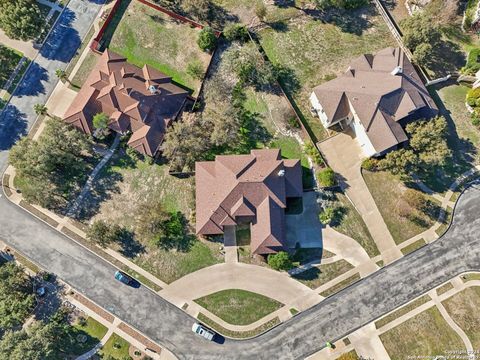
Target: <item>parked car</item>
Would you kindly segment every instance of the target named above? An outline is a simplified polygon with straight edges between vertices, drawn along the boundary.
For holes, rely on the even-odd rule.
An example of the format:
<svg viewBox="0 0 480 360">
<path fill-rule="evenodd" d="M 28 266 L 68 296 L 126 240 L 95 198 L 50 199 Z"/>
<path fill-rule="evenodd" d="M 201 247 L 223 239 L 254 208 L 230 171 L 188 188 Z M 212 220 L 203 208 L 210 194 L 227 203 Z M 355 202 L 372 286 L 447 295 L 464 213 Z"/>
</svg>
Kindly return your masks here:
<svg viewBox="0 0 480 360">
<path fill-rule="evenodd" d="M 198 323 L 194 323 L 192 327 L 192 331 L 201 336 L 205 338 L 210 341 L 212 341 L 215 335 L 215 333 Z"/>
<path fill-rule="evenodd" d="M 133 278 L 121 271 L 116 271 L 115 276 L 114 274 L 115 279 L 127 285 L 131 285 L 134 281 Z"/>
</svg>

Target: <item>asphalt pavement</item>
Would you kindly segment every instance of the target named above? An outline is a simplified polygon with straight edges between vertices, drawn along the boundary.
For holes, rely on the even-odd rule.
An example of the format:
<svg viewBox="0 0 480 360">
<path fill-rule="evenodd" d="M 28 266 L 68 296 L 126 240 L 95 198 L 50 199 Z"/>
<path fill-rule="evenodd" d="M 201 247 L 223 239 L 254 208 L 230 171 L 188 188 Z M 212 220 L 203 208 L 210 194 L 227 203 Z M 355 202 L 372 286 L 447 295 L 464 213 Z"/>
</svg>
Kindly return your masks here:
<svg viewBox="0 0 480 360">
<path fill-rule="evenodd" d="M 17 249 L 97 303 L 113 313 L 183 359 L 302 359 L 320 349 L 325 343 L 341 337 L 431 289 L 461 272 L 480 269 L 480 186 L 476 185 L 469 188 L 460 198 L 455 211 L 453 224 L 445 236 L 389 265 L 257 338 L 241 341 L 226 340 L 223 344 L 207 341 L 192 333 L 193 318 L 144 287 L 137 289 L 119 284 L 113 277 L 115 268 L 84 248 L 8 201 L 3 194 L 0 198 L 0 239 Z M 0 169 L 5 168 L 8 151 L 15 139 L 27 132 L 35 118 L 32 106 L 36 103 L 44 103 L 54 87 L 57 80 L 54 74 L 57 68 L 64 68 L 99 10 L 100 2 L 83 0 L 71 0 L 67 11 L 48 40 L 45 48 L 28 74 L 8 109 L 0 118 Z"/>
</svg>

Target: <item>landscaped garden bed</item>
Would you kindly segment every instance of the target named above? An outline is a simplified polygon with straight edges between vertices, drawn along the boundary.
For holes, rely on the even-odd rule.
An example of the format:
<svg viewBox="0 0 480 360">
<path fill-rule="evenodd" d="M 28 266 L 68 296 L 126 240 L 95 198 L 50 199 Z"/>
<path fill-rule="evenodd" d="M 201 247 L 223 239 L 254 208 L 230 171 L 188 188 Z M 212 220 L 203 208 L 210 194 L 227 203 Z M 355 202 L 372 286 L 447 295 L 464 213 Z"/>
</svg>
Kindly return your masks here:
<svg viewBox="0 0 480 360">
<path fill-rule="evenodd" d="M 282 307 L 282 304 L 265 296 L 248 291 L 239 289 L 230 289 L 221 291 L 193 300 L 198 304 L 228 323 L 234 325 L 248 325 L 257 321 Z"/>
</svg>

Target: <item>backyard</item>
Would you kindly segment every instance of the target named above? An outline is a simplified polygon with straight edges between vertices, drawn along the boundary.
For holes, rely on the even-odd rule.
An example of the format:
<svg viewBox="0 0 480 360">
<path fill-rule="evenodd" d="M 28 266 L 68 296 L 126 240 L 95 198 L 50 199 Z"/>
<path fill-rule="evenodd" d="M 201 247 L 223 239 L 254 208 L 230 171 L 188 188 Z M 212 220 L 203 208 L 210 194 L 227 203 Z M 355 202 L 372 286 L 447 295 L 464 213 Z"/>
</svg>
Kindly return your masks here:
<svg viewBox="0 0 480 360">
<path fill-rule="evenodd" d="M 180 178 L 170 175 L 168 171 L 168 165 L 150 164 L 144 161 L 134 159 L 125 153 L 124 149 L 120 149 L 104 169 L 95 183 L 94 190 L 90 195 L 88 205 L 84 206 L 83 221 L 103 220 L 120 225 L 130 231 L 134 230 L 138 216 L 143 206 L 153 199 L 158 200 L 165 211 L 172 213 L 180 212 L 188 223 L 194 217 L 194 185 L 193 178 Z M 140 242 L 134 235 L 125 241 L 116 245 L 118 250 L 138 264 L 164 281 L 168 283 L 198 269 L 215 264 L 223 260 L 220 250 L 221 244 L 208 241 L 201 241 L 190 235 L 188 243 L 182 251 L 154 246 L 148 242 Z M 192 230 L 190 224 L 188 232 Z"/>
<path fill-rule="evenodd" d="M 137 1 L 124 0 L 113 20 L 110 24 L 102 39 L 102 46 L 128 58 L 128 62 L 140 67 L 147 64 L 159 70 L 172 77 L 175 82 L 192 90 L 194 96 L 198 91 L 201 83 L 199 78 L 188 74 L 186 67 L 196 65 L 205 72 L 211 57 L 208 53 L 202 52 L 199 48 L 196 41 L 200 30 L 189 25 L 176 20 L 159 11 L 151 8 Z"/>
<path fill-rule="evenodd" d="M 396 327 L 379 336 L 389 355 L 393 359 L 400 359 L 404 358 L 406 354 L 413 357 L 426 357 L 447 356 L 453 351 L 465 351 L 465 347 L 460 337 L 454 332 L 443 318 L 436 306 L 426 310 Z"/>
<path fill-rule="evenodd" d="M 372 4 L 361 9 L 328 16 L 324 19 L 317 19 L 312 15 L 301 14 L 290 20 L 280 21 L 271 24 L 259 32 L 258 36 L 262 46 L 271 62 L 275 65 L 280 66 L 287 70 L 282 72 L 281 81 L 285 86 L 288 96 L 293 98 L 302 115 L 318 140 L 324 139 L 327 135 L 319 121 L 310 114 L 310 108 L 309 97 L 313 88 L 318 85 L 335 77 L 346 70 L 351 61 L 362 54 L 375 52 L 386 47 L 396 45 L 384 21 L 377 13 Z"/>
<path fill-rule="evenodd" d="M 220 291 L 195 300 L 195 302 L 228 323 L 234 325 L 247 325 L 252 323 L 281 308 L 284 305 L 263 295 L 240 289 L 229 289 Z"/>
</svg>

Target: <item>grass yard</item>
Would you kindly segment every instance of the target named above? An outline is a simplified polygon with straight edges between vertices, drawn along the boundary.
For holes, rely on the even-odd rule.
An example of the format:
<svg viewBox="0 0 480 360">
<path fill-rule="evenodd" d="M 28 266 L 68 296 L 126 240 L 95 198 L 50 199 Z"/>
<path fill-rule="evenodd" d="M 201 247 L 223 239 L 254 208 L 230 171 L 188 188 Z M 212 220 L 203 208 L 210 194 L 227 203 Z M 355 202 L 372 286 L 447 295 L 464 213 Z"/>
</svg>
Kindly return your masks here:
<svg viewBox="0 0 480 360">
<path fill-rule="evenodd" d="M 422 238 L 405 247 L 401 249 L 401 252 L 404 254 L 402 255 L 406 255 L 422 247 L 427 244 L 426 243 L 425 240 Z"/>
<path fill-rule="evenodd" d="M 65 336 L 60 338 L 55 345 L 63 352 L 69 355 L 79 356 L 90 350 L 97 345 L 107 332 L 107 328 L 92 318 L 88 317 L 83 327 L 78 321 L 73 325 L 69 326 Z M 87 339 L 83 342 L 78 340 L 81 336 Z"/>
<path fill-rule="evenodd" d="M 350 270 L 354 268 L 352 265 L 346 261 L 342 259 L 342 260 L 337 261 L 330 264 L 326 264 L 315 267 L 293 276 L 296 279 L 313 289 L 315 289 L 324 284 L 332 280 Z"/>
<path fill-rule="evenodd" d="M 102 348 L 99 352 L 102 357 L 110 356 L 117 360 L 130 359 L 129 351 L 130 345 L 128 342 L 115 333 L 114 332 L 107 342 Z"/>
<path fill-rule="evenodd" d="M 19 62 L 24 55 L 20 52 L 0 44 L 0 89 L 3 89 L 10 77 Z"/>
<path fill-rule="evenodd" d="M 360 275 L 357 273 L 352 276 L 336 284 L 324 291 L 319 294 L 322 296 L 327 297 L 332 295 L 352 284 L 361 279 Z"/>
<path fill-rule="evenodd" d="M 392 312 L 386 316 L 375 322 L 376 329 L 378 329 L 398 318 L 406 314 L 420 306 L 431 300 L 431 299 L 428 295 L 424 295 L 414 300 Z"/>
<path fill-rule="evenodd" d="M 464 351 L 466 350 L 462 340 L 446 322 L 436 307 L 432 307 L 401 324 L 385 333 L 380 335 L 380 338 L 392 360 L 397 359 L 404 359 L 407 354 L 414 357 L 434 357 L 439 355 L 448 356 L 448 351 Z"/>
<path fill-rule="evenodd" d="M 474 349 L 480 349 L 480 314 L 478 310 L 480 307 L 480 287 L 476 286 L 466 289 L 442 302 L 449 314 L 462 330 L 464 330 L 467 336 L 470 340 Z"/>
<path fill-rule="evenodd" d="M 228 323 L 234 325 L 248 325 L 259 320 L 282 307 L 283 304 L 260 294 L 257 294 L 249 291 L 237 289 L 230 289 L 221 291 L 193 300 L 198 304 Z"/>
<path fill-rule="evenodd" d="M 356 240 L 365 250 L 370 257 L 374 257 L 380 254 L 375 242 L 371 236 L 365 223 L 360 215 L 353 206 L 344 193 L 340 192 L 335 192 L 334 194 L 336 206 L 339 213 L 338 218 L 330 224 L 334 229 Z"/>
<path fill-rule="evenodd" d="M 401 20 L 408 18 L 410 16 L 404 1 L 400 0 L 381 0 L 382 4 L 386 7 L 388 11 L 393 18 L 396 23 L 399 24 Z"/>
<path fill-rule="evenodd" d="M 117 25 L 116 21 L 112 22 L 110 31 L 105 33 L 104 40 L 104 46 L 126 57 L 130 63 L 141 67 L 146 63 L 172 77 L 174 81 L 192 90 L 194 94 L 198 92 L 201 82 L 187 73 L 187 65 L 192 64 L 198 64 L 206 72 L 211 56 L 207 53 L 201 51 L 196 42 L 200 30 L 178 21 L 137 1 L 131 1 Z M 119 10 L 119 17 L 122 9 Z M 110 39 L 111 30 L 113 33 Z"/>
<path fill-rule="evenodd" d="M 302 15 L 288 21 L 269 26 L 260 31 L 258 35 L 262 46 L 271 62 L 276 65 L 280 65 L 287 69 L 290 76 L 281 79 L 286 86 L 287 93 L 295 102 L 301 113 L 318 140 L 325 138 L 326 133 L 319 120 L 310 114 L 310 108 L 309 97 L 314 87 L 344 72 L 353 59 L 365 53 L 371 53 L 387 47 L 396 45 L 384 21 L 377 13 L 373 3 L 365 8 L 355 11 L 349 11 L 337 16 L 333 16 L 327 21 L 318 21 L 307 15 Z"/>
<path fill-rule="evenodd" d="M 480 273 L 467 273 L 469 274 L 462 275 L 462 280 L 465 282 L 476 280 L 480 280 Z"/>
<path fill-rule="evenodd" d="M 432 204 L 432 210 L 430 214 L 414 209 L 409 217 L 403 217 L 398 214 L 399 201 L 402 197 L 402 195 L 407 189 L 404 183 L 394 176 L 387 172 L 375 172 L 363 171 L 363 176 L 367 185 L 384 220 L 396 244 L 399 244 L 408 239 L 428 229 L 435 224 L 438 214 L 436 209 Z M 428 195 L 424 195 L 428 198 Z"/>
<path fill-rule="evenodd" d="M 83 60 L 82 64 L 78 69 L 71 81 L 70 87 L 74 90 L 79 91 L 95 66 L 100 56 L 92 51 L 89 51 L 87 56 Z"/>
<path fill-rule="evenodd" d="M 443 285 L 436 289 L 436 292 L 438 296 L 442 295 L 443 293 L 447 292 L 455 287 L 453 285 L 451 282 L 447 282 L 447 283 Z"/>
<path fill-rule="evenodd" d="M 131 158 L 121 149 L 117 152 L 109 163 L 102 171 L 95 183 L 94 190 L 89 199 L 89 206 L 84 206 L 91 212 L 83 214 L 86 219 L 102 219 L 109 222 L 118 224 L 128 229 L 134 229 L 136 216 L 141 210 L 142 206 L 152 198 L 158 199 L 165 210 L 169 212 L 181 212 L 187 220 L 193 220 L 194 212 L 194 178 L 181 179 L 168 174 L 168 165 L 148 164 L 140 160 L 136 161 Z M 118 250 L 148 271 L 154 274 L 165 282 L 169 283 L 189 273 L 224 260 L 220 252 L 220 244 L 207 241 L 201 241 L 194 239 L 184 251 L 166 250 L 153 246 L 148 243 L 143 244 L 134 239 L 134 244 L 118 245 Z"/>
</svg>

